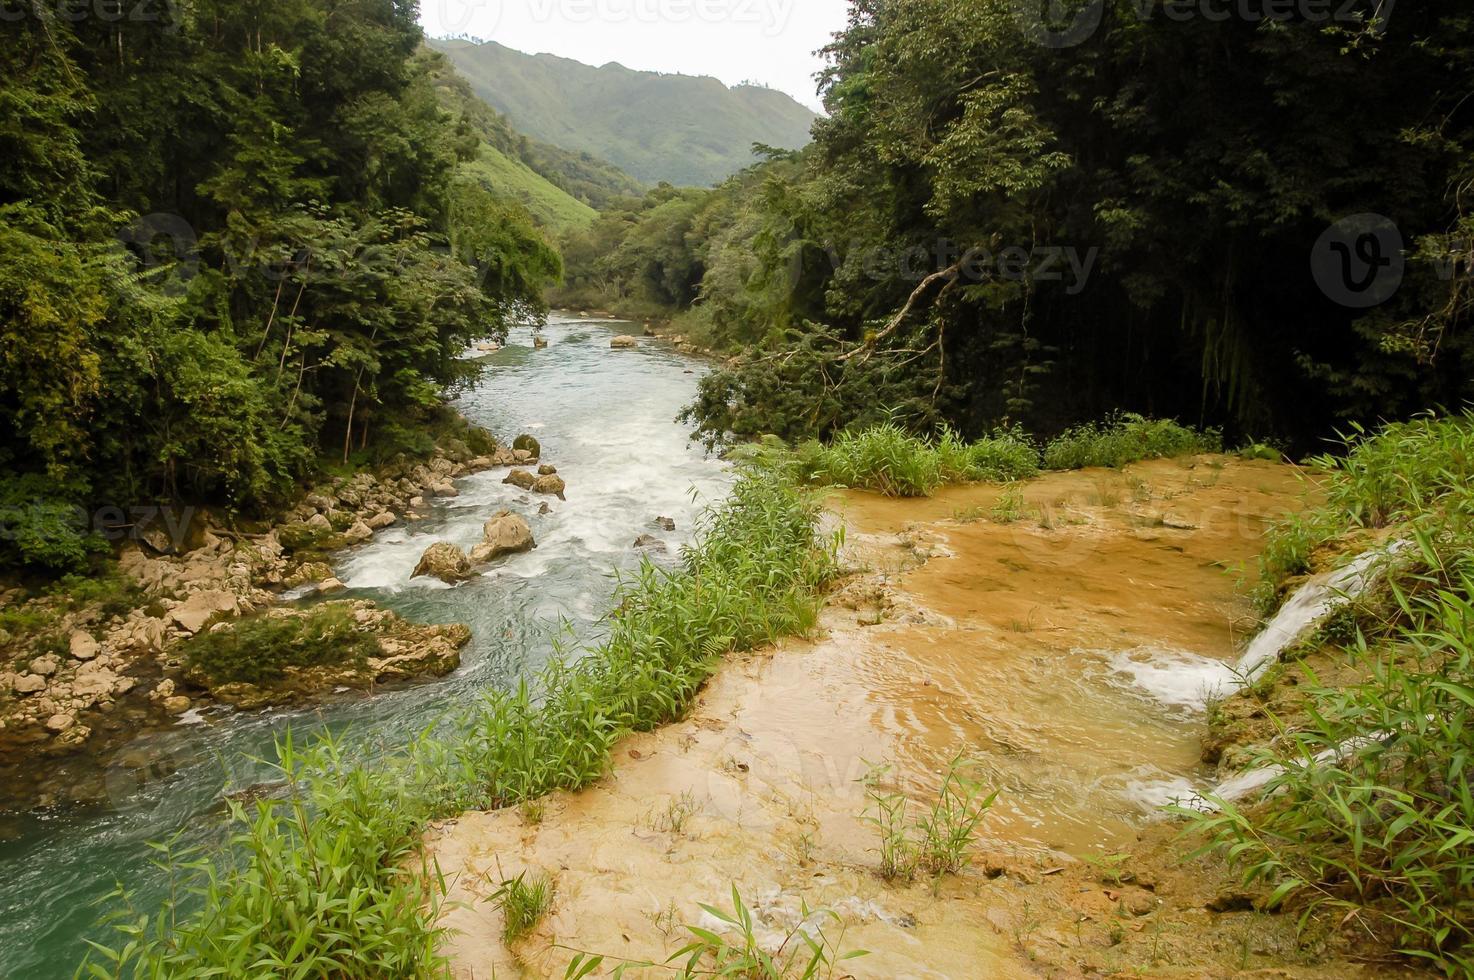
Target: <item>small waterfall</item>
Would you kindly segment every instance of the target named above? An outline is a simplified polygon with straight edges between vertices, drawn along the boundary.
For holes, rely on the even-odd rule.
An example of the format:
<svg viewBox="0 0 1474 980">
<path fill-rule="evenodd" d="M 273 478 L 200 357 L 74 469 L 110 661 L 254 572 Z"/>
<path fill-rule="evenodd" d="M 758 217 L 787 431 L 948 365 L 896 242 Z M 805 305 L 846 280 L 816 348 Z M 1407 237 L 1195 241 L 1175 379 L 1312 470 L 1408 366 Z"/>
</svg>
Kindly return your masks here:
<svg viewBox="0 0 1474 980">
<path fill-rule="evenodd" d="M 1290 647 L 1344 603 L 1365 593 L 1375 582 L 1385 562 L 1409 545 L 1407 540 L 1397 540 L 1386 546 L 1365 552 L 1337 571 L 1308 581 L 1287 601 L 1251 643 L 1234 669 L 1245 685 L 1253 682 Z"/>
<path fill-rule="evenodd" d="M 1364 552 L 1342 568 L 1312 578 L 1291 596 L 1255 637 L 1237 663 L 1228 663 L 1185 651 L 1148 647 L 1119 652 L 1111 657 L 1112 671 L 1167 706 L 1201 712 L 1209 701 L 1223 697 L 1253 683 L 1289 649 L 1323 621 L 1339 607 L 1365 593 L 1379 578 L 1386 561 L 1409 546 L 1409 541 L 1401 540 Z"/>
</svg>

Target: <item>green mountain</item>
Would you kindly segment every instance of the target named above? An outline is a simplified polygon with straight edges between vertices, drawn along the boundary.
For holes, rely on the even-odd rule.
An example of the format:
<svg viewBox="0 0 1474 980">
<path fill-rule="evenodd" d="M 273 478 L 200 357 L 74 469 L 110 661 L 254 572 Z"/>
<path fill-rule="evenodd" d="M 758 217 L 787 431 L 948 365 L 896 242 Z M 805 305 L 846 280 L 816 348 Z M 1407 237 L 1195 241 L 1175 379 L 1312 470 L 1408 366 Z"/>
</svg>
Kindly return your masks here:
<svg viewBox="0 0 1474 980">
<path fill-rule="evenodd" d="M 714 78 L 635 71 L 613 62 L 598 68 L 548 54 L 528 55 L 493 42 L 433 41 L 432 46 L 446 54 L 480 97 L 505 115 L 515 128 L 538 139 L 607 160 L 645 182 L 667 181 L 680 186 L 711 186 L 754 162 L 753 142 L 794 150 L 807 144 L 815 114 L 781 92 L 747 84 L 729 88 Z"/>
<path fill-rule="evenodd" d="M 557 234 L 591 224 L 597 212 L 619 199 L 643 194 L 641 183 L 611 164 L 586 153 L 574 152 L 536 140 L 516 131 L 507 119 L 483 102 L 443 56 L 432 51 L 430 73 L 440 103 L 455 119 L 461 138 L 477 141 L 476 158 L 462 165 L 462 171 L 499 196 L 520 202 L 540 225 Z"/>
</svg>

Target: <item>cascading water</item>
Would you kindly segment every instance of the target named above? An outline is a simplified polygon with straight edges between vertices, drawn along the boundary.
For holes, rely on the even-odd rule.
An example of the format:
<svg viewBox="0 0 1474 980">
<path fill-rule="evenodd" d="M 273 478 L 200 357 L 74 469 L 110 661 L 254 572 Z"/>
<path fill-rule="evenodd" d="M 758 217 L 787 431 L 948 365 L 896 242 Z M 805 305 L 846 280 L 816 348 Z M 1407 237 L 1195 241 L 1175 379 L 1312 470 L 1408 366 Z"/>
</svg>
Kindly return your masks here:
<svg viewBox="0 0 1474 980">
<path fill-rule="evenodd" d="M 1176 708 L 1200 711 L 1209 703 L 1253 683 L 1289 649 L 1342 605 L 1364 594 L 1377 580 L 1388 561 L 1409 544 L 1401 539 L 1359 555 L 1342 568 L 1312 578 L 1291 596 L 1254 638 L 1237 662 L 1228 663 L 1187 652 L 1156 648 L 1140 648 L 1113 655 L 1111 668 L 1159 701 Z"/>
<path fill-rule="evenodd" d="M 1120 653 L 1111 658 L 1114 671 L 1163 703 L 1179 709 L 1202 711 L 1208 703 L 1255 682 L 1289 649 L 1340 607 L 1364 594 L 1375 584 L 1391 559 L 1411 544 L 1401 539 L 1365 552 L 1337 570 L 1317 576 L 1301 586 L 1258 633 L 1238 661 L 1231 664 L 1181 651 L 1145 648 Z M 1222 781 L 1208 793 L 1186 792 L 1180 783 L 1153 787 L 1162 802 L 1181 802 L 1204 810 L 1217 808 L 1209 797 L 1230 801 L 1245 798 L 1262 789 L 1285 770 L 1274 766 L 1247 770 Z M 1319 753 L 1315 762 L 1334 762 L 1369 740 L 1362 739 Z"/>
<path fill-rule="evenodd" d="M 355 598 L 371 598 L 413 620 L 467 623 L 474 631 L 460 670 L 444 679 L 301 710 L 243 714 L 215 707 L 190 713 L 171 731 L 149 733 L 116 755 L 102 776 L 107 802 L 91 808 L 0 816 L 0 978 L 70 978 L 83 952 L 82 937 L 109 938 L 95 927 L 99 901 L 119 880 L 137 889 L 140 910 L 155 908 L 161 882 L 148 844 L 184 831 L 184 844 L 211 840 L 222 826 L 220 793 L 273 779 L 273 771 L 252 757 L 272 757 L 274 739 L 290 727 L 299 742 L 315 731 L 335 730 L 352 750 L 371 752 L 400 746 L 455 705 L 464 704 L 489 687 L 511 684 L 538 671 L 567 631 L 575 642 L 598 636 L 617 572 L 637 567 L 636 537 L 650 533 L 664 540 L 672 560 L 693 532 L 699 510 L 722 497 L 731 481 L 724 463 L 704 457 L 673 418 L 696 394 L 698 364 L 655 342 L 634 351 L 611 351 L 609 339 L 629 325 L 556 315 L 543 332 L 550 347 L 535 350 L 529 330 L 517 330 L 506 348 L 490 356 L 483 380 L 459 400 L 462 413 L 502 436 L 532 432 L 568 484 L 567 502 L 550 499 L 551 513 L 538 514 L 541 501 L 500 482 L 506 471 L 490 471 L 458 482 L 459 498 L 437 500 L 427 520 L 384 530 L 369 544 L 339 557 L 334 569 Z M 456 588 L 409 577 L 421 553 L 436 540 L 472 544 L 488 515 L 504 506 L 524 514 L 532 524 L 539 548 L 501 563 L 490 573 Z M 675 533 L 649 524 L 656 516 L 675 520 Z"/>
</svg>

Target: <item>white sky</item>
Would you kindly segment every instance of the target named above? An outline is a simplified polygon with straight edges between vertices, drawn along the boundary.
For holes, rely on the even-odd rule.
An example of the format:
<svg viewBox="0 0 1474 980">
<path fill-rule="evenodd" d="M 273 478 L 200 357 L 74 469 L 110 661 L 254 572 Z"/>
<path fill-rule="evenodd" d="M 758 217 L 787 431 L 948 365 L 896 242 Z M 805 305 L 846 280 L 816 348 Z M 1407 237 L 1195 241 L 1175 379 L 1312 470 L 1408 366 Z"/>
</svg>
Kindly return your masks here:
<svg viewBox="0 0 1474 980">
<path fill-rule="evenodd" d="M 813 53 L 846 23 L 848 0 L 421 0 L 421 22 L 430 36 L 469 35 L 530 53 L 548 52 L 594 65 L 616 61 L 632 69 L 715 76 L 728 85 L 751 80 L 782 90 L 815 110 L 820 109 L 813 78 L 822 61 Z"/>
</svg>

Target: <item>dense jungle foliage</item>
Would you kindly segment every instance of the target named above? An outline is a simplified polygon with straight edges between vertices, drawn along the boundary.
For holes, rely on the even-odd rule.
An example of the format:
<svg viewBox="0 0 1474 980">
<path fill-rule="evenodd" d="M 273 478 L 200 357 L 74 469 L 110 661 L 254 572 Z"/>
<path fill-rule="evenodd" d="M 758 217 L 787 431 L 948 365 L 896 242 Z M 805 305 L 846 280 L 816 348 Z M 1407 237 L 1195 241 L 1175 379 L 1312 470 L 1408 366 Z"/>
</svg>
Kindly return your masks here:
<svg viewBox="0 0 1474 980">
<path fill-rule="evenodd" d="M 1283 20 L 1168 15 L 1159 5 L 1125 1 L 1063 3 L 1066 14 L 1104 9 L 1101 25 L 1077 44 L 1048 43 L 1012 0 L 857 0 L 848 27 L 829 47 L 821 85 L 828 113 L 803 154 L 781 153 L 708 192 L 661 187 L 567 243 L 571 296 L 642 314 L 683 311 L 676 329 L 720 349 L 746 352 L 741 365 L 711 375 L 692 414 L 709 438 L 774 433 L 795 441 L 882 419 L 893 408 L 921 432 L 946 421 L 971 438 L 1014 423 L 1045 434 L 1122 409 L 1311 449 L 1340 421 L 1402 415 L 1432 404 L 1456 405 L 1472 393 L 1467 289 L 1474 71 L 1474 20 L 1466 5 L 1447 0 L 1418 4 L 1287 5 Z M 1387 217 L 1403 241 L 1387 258 L 1401 286 L 1381 304 L 1357 309 L 1321 286 L 1310 262 L 1324 233 L 1340 220 L 1368 212 Z"/>
<path fill-rule="evenodd" d="M 512 318 L 542 312 L 542 288 L 561 273 L 561 260 L 524 211 L 457 173 L 477 150 L 478 134 L 439 106 L 432 78 L 438 57 L 424 50 L 413 0 L 281 0 L 273 3 L 196 0 L 148 6 L 151 17 L 61 17 L 56 5 L 0 0 L 0 159 L 0 418 L 0 503 L 7 511 L 0 563 L 62 568 L 82 562 L 93 541 L 74 511 L 167 499 L 251 509 L 266 508 L 322 463 L 425 447 L 421 425 L 434 414 L 446 389 L 467 380 L 474 367 L 457 356 L 469 338 L 499 333 Z"/>
</svg>

